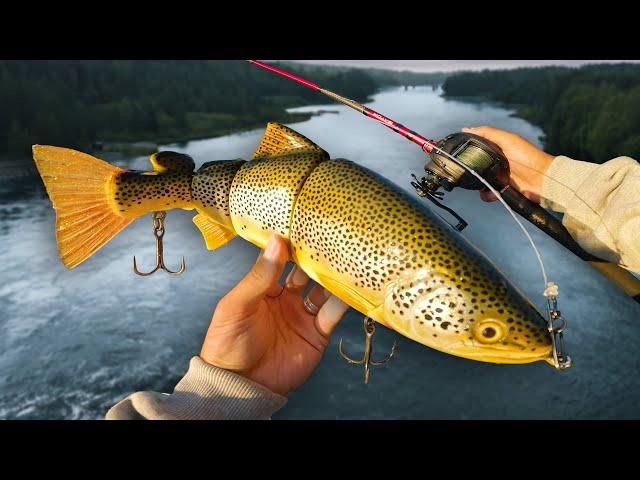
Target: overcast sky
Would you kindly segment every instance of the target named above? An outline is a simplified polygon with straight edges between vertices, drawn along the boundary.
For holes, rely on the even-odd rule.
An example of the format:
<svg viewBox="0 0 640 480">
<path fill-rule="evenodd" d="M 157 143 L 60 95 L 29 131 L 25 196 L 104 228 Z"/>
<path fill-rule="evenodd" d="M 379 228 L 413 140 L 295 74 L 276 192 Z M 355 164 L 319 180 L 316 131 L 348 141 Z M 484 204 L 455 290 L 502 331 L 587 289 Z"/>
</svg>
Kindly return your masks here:
<svg viewBox="0 0 640 480">
<path fill-rule="evenodd" d="M 593 63 L 599 63 L 640 62 L 640 60 L 295 60 L 293 61 L 304 63 L 326 65 L 335 65 L 359 67 L 368 67 L 398 70 L 410 70 L 420 72 L 429 72 L 463 70 L 500 69 L 521 67 L 554 65 L 577 66 Z"/>
</svg>

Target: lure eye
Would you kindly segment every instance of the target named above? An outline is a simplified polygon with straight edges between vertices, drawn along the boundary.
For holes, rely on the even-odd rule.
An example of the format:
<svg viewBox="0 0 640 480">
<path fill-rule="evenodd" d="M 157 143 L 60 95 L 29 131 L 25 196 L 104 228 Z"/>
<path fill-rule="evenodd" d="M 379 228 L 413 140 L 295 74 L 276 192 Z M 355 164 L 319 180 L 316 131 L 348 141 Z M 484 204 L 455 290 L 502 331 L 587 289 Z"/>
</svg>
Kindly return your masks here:
<svg viewBox="0 0 640 480">
<path fill-rule="evenodd" d="M 495 336 L 496 334 L 496 333 L 495 329 L 491 327 L 487 327 L 482 331 L 482 335 L 486 338 L 491 338 Z"/>
<path fill-rule="evenodd" d="M 504 327 L 496 321 L 491 319 L 479 323 L 476 327 L 474 331 L 474 335 L 477 340 L 483 343 L 495 343 L 500 341 L 504 337 L 505 331 Z"/>
</svg>

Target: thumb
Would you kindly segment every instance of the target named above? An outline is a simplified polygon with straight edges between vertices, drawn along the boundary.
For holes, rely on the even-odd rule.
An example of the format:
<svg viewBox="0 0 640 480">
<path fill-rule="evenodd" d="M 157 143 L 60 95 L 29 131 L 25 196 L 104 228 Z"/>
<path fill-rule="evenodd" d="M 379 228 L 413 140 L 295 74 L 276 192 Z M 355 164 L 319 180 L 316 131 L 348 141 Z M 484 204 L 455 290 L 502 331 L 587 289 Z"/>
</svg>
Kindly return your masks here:
<svg viewBox="0 0 640 480">
<path fill-rule="evenodd" d="M 472 133 L 481 136 L 490 140 L 498 135 L 499 135 L 500 130 L 493 127 L 487 126 L 481 126 L 477 127 L 469 127 L 461 129 L 463 132 Z"/>
<path fill-rule="evenodd" d="M 510 138 L 513 134 L 510 132 L 489 126 L 480 126 L 478 127 L 473 127 L 463 128 L 461 131 L 478 135 L 495 143 L 499 146 Z"/>
<path fill-rule="evenodd" d="M 256 304 L 260 301 L 268 294 L 277 294 L 281 288 L 277 283 L 284 270 L 288 257 L 288 251 L 286 243 L 283 238 L 273 234 L 269 239 L 264 251 L 259 256 L 255 264 L 245 277 L 229 292 L 228 299 L 235 303 L 240 304 L 244 307 L 250 307 Z"/>
</svg>

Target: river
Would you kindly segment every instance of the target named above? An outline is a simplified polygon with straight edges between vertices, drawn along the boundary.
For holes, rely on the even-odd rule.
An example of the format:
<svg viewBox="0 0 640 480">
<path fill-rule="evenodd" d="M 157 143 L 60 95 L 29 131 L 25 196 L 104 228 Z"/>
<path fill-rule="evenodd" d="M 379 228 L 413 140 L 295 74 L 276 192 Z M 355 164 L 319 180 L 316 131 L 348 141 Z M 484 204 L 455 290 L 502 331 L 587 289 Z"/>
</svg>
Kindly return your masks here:
<svg viewBox="0 0 640 480">
<path fill-rule="evenodd" d="M 164 256 L 170 268 L 177 266 L 181 254 L 186 257 L 187 273 L 176 278 L 160 273 L 143 279 L 130 271 L 134 253 L 142 269 L 150 267 L 156 253 L 149 216 L 136 221 L 84 264 L 69 272 L 59 261 L 54 236 L 54 213 L 37 177 L 0 178 L 0 419 L 101 419 L 108 408 L 126 395 L 138 390 L 170 391 L 186 369 L 190 356 L 197 354 L 217 300 L 239 280 L 256 259 L 257 248 L 238 238 L 217 252 L 206 251 L 202 237 L 191 221 L 193 213 L 181 210 L 168 213 Z M 339 325 L 319 367 L 305 385 L 289 395 L 289 402 L 273 419 L 616 419 L 640 417 L 640 357 L 636 348 L 640 339 L 640 307 L 595 271 L 541 233 L 531 228 L 552 280 L 560 284 L 559 306 L 570 323 L 565 337 L 575 367 L 561 373 L 546 364 L 498 365 L 470 361 L 437 352 L 380 327 L 376 339 L 377 352 L 382 355 L 396 338 L 399 343 L 397 356 L 391 363 L 373 370 L 370 385 L 363 385 L 361 368 L 346 364 L 337 354 L 337 342 L 343 336 L 346 350 L 355 356 L 361 352 L 363 340 L 361 316 L 352 310 Z M 346 107 L 331 104 L 300 110 L 328 109 L 338 113 L 325 113 L 291 126 L 323 147 L 331 156 L 351 159 L 379 172 L 410 191 L 409 175 L 421 173 L 425 158 L 418 147 Z M 371 107 L 433 139 L 467 126 L 488 124 L 518 132 L 538 144 L 541 131 L 498 105 L 444 99 L 429 86 L 411 89 L 391 88 L 374 95 Z M 481 203 L 476 192 L 455 191 L 446 196 L 446 203 L 456 209 L 470 224 L 463 234 L 488 254 L 501 270 L 538 305 L 543 306 L 541 275 L 530 246 L 509 215 L 497 204 Z M 198 165 L 211 160 L 249 157 L 263 133 L 260 129 L 236 134 L 162 147 L 191 154 Z M 122 158 L 112 154 L 104 159 L 135 169 L 149 169 L 147 157 Z"/>
</svg>

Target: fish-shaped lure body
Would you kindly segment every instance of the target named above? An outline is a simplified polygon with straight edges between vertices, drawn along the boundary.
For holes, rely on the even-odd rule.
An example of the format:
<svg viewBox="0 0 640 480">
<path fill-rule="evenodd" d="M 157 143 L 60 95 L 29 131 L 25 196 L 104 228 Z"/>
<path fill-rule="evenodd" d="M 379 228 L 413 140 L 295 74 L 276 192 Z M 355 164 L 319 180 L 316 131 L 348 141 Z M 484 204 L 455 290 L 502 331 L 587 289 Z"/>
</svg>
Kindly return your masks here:
<svg viewBox="0 0 640 480">
<path fill-rule="evenodd" d="M 173 152 L 160 152 L 150 157 L 154 172 L 127 171 L 77 151 L 51 146 L 34 146 L 34 159 L 57 213 L 57 242 L 64 265 L 71 268 L 81 263 L 136 218 L 149 212 L 176 208 L 197 209 L 194 221 L 203 234 L 208 249 L 218 249 L 237 235 L 262 248 L 274 232 L 288 240 L 292 259 L 313 279 L 361 313 L 418 342 L 441 351 L 466 358 L 497 363 L 525 363 L 540 360 L 551 362 L 551 346 L 543 318 L 486 258 L 461 236 L 450 231 L 428 208 L 383 177 L 346 159 L 330 159 L 327 153 L 305 137 L 282 125 L 270 123 L 252 161 L 232 160 L 207 162 L 195 173 L 192 158 Z"/>
</svg>

